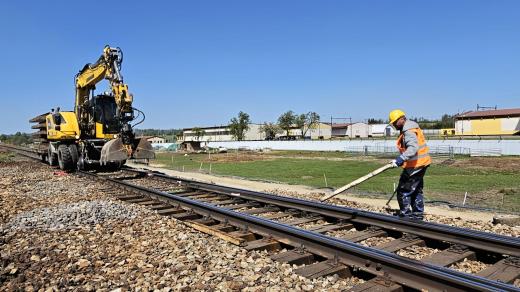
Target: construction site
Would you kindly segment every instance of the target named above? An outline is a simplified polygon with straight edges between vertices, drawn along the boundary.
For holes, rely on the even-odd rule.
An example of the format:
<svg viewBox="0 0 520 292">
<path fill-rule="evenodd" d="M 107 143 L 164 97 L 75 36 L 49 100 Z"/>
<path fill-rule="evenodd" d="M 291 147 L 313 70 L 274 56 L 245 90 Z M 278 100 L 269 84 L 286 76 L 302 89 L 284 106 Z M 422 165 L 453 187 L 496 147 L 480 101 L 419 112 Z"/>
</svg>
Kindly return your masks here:
<svg viewBox="0 0 520 292">
<path fill-rule="evenodd" d="M 447 105 L 430 110 L 412 98 L 390 105 L 382 98 L 374 98 L 370 104 L 383 103 L 367 110 L 363 100 L 349 99 L 349 113 L 363 112 L 355 118 L 339 118 L 311 110 L 287 111 L 274 122 L 274 104 L 219 98 L 213 103 L 196 96 L 203 92 L 197 80 L 173 82 L 172 76 L 212 70 L 205 46 L 220 44 L 217 39 L 207 38 L 189 54 L 176 47 L 169 48 L 179 54 L 166 57 L 163 51 L 126 40 L 130 56 L 123 60 L 123 49 L 112 43 L 87 53 L 85 48 L 64 55 L 64 63 L 52 57 L 53 69 L 73 73 L 74 88 L 67 86 L 66 97 L 31 99 L 32 104 L 5 113 L 13 122 L 8 129 L 30 129 L 29 140 L 12 139 L 23 135 L 1 135 L 0 153 L 0 291 L 403 291 L 520 291 L 520 104 L 512 96 L 496 100 L 507 106 L 484 107 L 478 104 L 476 110 L 458 110 L 440 119 L 413 118 L 434 110 L 440 117 Z M 167 21 L 175 28 L 172 37 L 184 29 L 191 32 L 185 39 L 202 41 L 192 35 L 220 25 L 231 8 L 263 21 L 279 13 L 263 11 L 264 5 L 251 4 L 212 6 L 211 15 L 189 5 L 158 9 L 130 4 L 132 17 L 138 15 L 150 21 Z M 374 7 L 335 3 L 330 7 L 295 3 L 277 8 L 288 13 L 296 9 L 310 19 L 324 21 L 333 16 L 341 24 L 350 9 L 372 15 Z M 184 99 L 173 111 L 180 117 L 163 116 L 169 100 L 163 83 L 195 91 L 193 97 Z M 181 7 L 206 19 L 219 19 L 216 23 L 202 22 L 196 28 L 175 26 L 166 11 L 183 11 Z M 296 31 L 305 32 L 304 43 L 311 47 L 315 24 L 309 26 L 304 19 L 292 14 Z M 182 60 L 194 52 L 203 60 L 202 71 L 191 71 Z M 232 71 L 217 72 L 207 84 L 217 97 L 219 89 L 227 95 L 234 84 L 211 87 L 211 83 Z M 270 113 L 271 122 L 253 123 L 246 111 Z M 333 53 L 334 44 L 343 44 L 337 36 L 321 47 L 320 58 Z M 169 64 L 167 58 L 175 59 L 179 68 L 150 64 L 150 56 Z M 96 58 L 76 64 L 65 57 L 81 53 Z M 287 89 L 265 76 L 261 81 L 290 97 Z M 233 108 L 239 102 L 240 112 L 227 123 L 223 108 Z M 133 25 L 131 32 L 142 38 L 156 32 Z M 265 31 L 272 35 L 288 25 L 284 13 L 279 24 Z M 64 73 L 53 83 L 43 75 L 46 85 L 60 89 Z M 263 22 L 249 30 L 253 36 L 269 26 Z M 318 25 L 318 35 L 341 35 Z M 12 5 L 8 8 L 15 16 L 28 7 Z M 241 28 L 235 24 L 220 29 L 237 33 Z M 178 12 L 183 24 L 194 24 L 192 19 Z M 219 54 L 224 58 L 243 57 L 231 48 L 232 54 Z M 117 37 L 91 35 L 96 42 Z M 316 100 L 296 99 L 307 108 Z M 251 24 L 249 17 L 239 17 L 236 23 Z M 268 46 L 267 55 L 283 48 Z M 285 60 L 279 59 L 276 69 L 283 70 Z M 45 18 L 44 27 L 57 27 Z M 142 75 L 140 66 L 153 68 Z M 304 91 L 314 91 L 310 81 Z M 354 80 L 367 77 L 360 71 Z M 215 108 L 208 114 L 201 106 Z M 490 8 L 483 5 L 481 13 L 488 13 Z M 14 85 L 19 77 L 15 71 L 12 81 Z M 406 22 L 401 31 L 413 28 Z M 58 12 L 39 7 L 51 15 Z M 324 8 L 328 15 L 315 15 Z M 366 44 L 356 54 L 369 50 Z M 228 66 L 245 66 L 239 61 Z M 422 7 L 409 8 L 425 13 Z M 335 82 L 331 75 L 327 87 Z M 43 16 L 29 12 L 36 19 Z"/>
</svg>

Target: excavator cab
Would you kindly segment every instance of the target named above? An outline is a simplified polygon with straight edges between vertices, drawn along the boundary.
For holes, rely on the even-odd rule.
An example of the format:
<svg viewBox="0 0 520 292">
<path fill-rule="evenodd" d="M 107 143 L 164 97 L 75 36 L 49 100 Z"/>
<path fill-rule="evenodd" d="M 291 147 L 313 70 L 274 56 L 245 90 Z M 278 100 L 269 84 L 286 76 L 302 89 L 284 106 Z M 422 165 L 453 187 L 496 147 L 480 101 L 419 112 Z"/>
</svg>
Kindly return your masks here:
<svg viewBox="0 0 520 292">
<path fill-rule="evenodd" d="M 93 108 L 94 112 L 94 118 L 95 122 L 102 125 L 102 134 L 110 134 L 114 135 L 119 133 L 121 128 L 120 123 L 117 117 L 117 106 L 113 97 L 109 96 L 104 96 L 96 96 L 95 103 Z"/>
<path fill-rule="evenodd" d="M 95 134 L 96 138 L 111 139 L 104 144 L 101 150 L 100 164 L 105 165 L 109 163 L 119 163 L 131 159 L 152 159 L 156 157 L 151 144 L 145 139 L 136 138 L 130 122 L 134 120 L 134 113 L 121 116 L 118 110 L 116 102 L 112 95 L 98 95 L 93 98 L 93 106 L 95 126 Z"/>
</svg>

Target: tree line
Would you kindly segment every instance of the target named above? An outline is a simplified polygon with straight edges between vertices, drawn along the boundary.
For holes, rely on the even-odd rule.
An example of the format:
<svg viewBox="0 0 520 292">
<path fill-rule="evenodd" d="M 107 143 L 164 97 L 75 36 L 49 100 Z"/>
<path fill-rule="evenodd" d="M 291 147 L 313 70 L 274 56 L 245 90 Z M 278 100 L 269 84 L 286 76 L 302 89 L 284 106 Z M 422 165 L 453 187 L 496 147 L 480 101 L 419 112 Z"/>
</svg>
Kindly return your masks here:
<svg viewBox="0 0 520 292">
<path fill-rule="evenodd" d="M 33 142 L 32 135 L 27 133 L 16 132 L 15 134 L 0 134 L 0 140 L 2 143 L 18 145 L 25 145 L 30 144 Z"/>
<path fill-rule="evenodd" d="M 290 137 L 290 129 L 299 129 L 301 138 L 304 138 L 310 128 L 319 123 L 321 117 L 316 112 L 312 112 L 297 114 L 291 110 L 281 114 L 278 118 L 277 123 L 265 122 L 260 126 L 260 131 L 265 134 L 266 139 L 269 140 L 275 139 L 278 134 L 285 133 L 286 137 Z M 233 117 L 230 121 L 229 127 L 231 136 L 238 141 L 244 140 L 245 134 L 249 128 L 249 124 L 251 123 L 250 117 L 247 113 L 240 111 L 237 117 Z"/>
</svg>

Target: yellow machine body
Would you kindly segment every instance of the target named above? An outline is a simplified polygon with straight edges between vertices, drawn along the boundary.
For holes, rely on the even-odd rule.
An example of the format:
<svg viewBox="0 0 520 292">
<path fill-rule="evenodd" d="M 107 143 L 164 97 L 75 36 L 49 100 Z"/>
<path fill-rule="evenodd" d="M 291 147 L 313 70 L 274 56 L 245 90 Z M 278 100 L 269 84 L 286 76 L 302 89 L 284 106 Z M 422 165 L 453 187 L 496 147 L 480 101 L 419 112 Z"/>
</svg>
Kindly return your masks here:
<svg viewBox="0 0 520 292">
<path fill-rule="evenodd" d="M 75 140 L 79 139 L 80 131 L 75 112 L 60 112 L 55 114 L 47 114 L 46 119 L 47 139 L 51 141 L 68 140 Z"/>
</svg>

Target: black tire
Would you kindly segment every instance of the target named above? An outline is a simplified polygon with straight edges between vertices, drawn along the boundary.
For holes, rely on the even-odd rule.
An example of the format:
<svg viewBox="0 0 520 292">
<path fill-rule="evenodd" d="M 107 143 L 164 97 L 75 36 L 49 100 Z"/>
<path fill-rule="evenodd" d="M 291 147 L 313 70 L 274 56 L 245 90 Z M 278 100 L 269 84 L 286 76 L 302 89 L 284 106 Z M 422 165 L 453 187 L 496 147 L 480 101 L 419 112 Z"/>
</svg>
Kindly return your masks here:
<svg viewBox="0 0 520 292">
<path fill-rule="evenodd" d="M 72 161 L 72 170 L 76 169 L 76 166 L 78 162 L 79 156 L 78 152 L 78 148 L 77 148 L 76 144 L 70 144 L 68 147 L 71 155 Z"/>
<path fill-rule="evenodd" d="M 57 166 L 58 164 L 58 158 L 57 154 L 52 152 L 51 150 L 51 146 L 49 144 L 47 159 L 50 166 Z"/>
<path fill-rule="evenodd" d="M 69 171 L 73 170 L 73 163 L 72 156 L 69 149 L 68 145 L 62 144 L 58 146 L 58 162 L 60 169 L 64 170 L 65 171 Z"/>
</svg>

